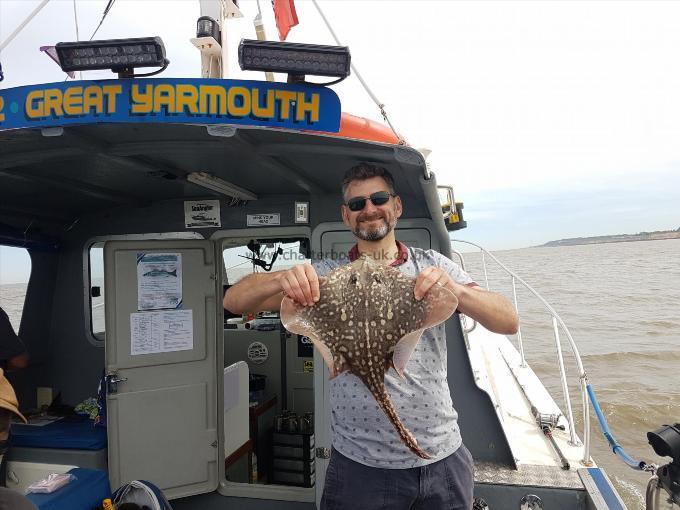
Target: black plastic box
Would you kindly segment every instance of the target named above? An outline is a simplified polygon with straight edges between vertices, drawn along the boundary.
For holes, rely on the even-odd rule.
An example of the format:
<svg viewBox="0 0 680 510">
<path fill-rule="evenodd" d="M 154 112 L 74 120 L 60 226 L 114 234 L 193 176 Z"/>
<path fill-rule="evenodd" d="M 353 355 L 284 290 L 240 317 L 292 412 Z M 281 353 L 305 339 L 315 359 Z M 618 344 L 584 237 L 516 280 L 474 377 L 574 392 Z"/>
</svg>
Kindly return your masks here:
<svg viewBox="0 0 680 510">
<path fill-rule="evenodd" d="M 288 433 L 284 432 L 274 432 L 272 439 L 272 467 L 271 478 L 273 483 L 306 487 L 313 487 L 315 483 L 315 443 L 313 434 Z"/>
</svg>

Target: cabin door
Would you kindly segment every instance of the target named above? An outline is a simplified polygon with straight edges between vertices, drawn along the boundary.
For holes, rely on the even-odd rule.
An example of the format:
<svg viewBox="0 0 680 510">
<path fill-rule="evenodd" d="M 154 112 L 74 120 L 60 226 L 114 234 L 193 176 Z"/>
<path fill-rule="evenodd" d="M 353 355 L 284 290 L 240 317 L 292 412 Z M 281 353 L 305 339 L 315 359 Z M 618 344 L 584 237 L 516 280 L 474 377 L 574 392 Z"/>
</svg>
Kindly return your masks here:
<svg viewBox="0 0 680 510">
<path fill-rule="evenodd" d="M 219 444 L 218 431 L 218 362 L 221 358 L 221 348 L 216 340 L 217 323 L 222 321 L 220 295 L 216 283 L 215 249 L 212 242 L 200 240 L 170 240 L 166 241 L 117 241 L 106 243 L 104 250 L 106 292 L 106 354 L 109 475 L 113 489 L 132 479 L 146 479 L 162 489 L 170 499 L 216 490 L 218 483 Z"/>
</svg>

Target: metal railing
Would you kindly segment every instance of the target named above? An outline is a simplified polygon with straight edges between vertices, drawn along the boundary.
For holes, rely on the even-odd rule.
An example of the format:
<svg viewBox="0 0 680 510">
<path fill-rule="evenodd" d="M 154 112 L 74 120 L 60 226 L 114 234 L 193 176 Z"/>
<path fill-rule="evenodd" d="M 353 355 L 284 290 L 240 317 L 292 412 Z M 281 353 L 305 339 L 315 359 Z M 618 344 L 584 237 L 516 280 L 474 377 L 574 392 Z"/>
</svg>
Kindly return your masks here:
<svg viewBox="0 0 680 510">
<path fill-rule="evenodd" d="M 462 243 L 476 247 L 480 250 L 482 258 L 486 289 L 489 290 L 489 284 L 486 263 L 487 256 L 511 277 L 515 311 L 519 314 L 516 287 L 516 282 L 520 283 L 540 301 L 551 317 L 560 372 L 561 383 L 564 397 L 564 401 L 570 433 L 570 444 L 574 446 L 584 446 L 584 453 L 582 461 L 584 465 L 590 465 L 590 430 L 589 399 L 587 391 L 587 385 L 588 381 L 578 349 L 574 340 L 566 325 L 554 309 L 541 295 L 519 276 L 508 268 L 493 255 L 482 247 L 472 242 L 452 238 L 452 243 Z M 560 327 L 564 333 L 569 344 L 577 366 L 583 411 L 583 444 L 576 434 L 571 402 L 567 381 L 564 360 L 560 338 Z M 522 367 L 526 366 L 521 330 L 521 320 L 518 329 L 517 338 Z M 461 263 L 461 267 L 465 269 L 463 254 L 453 249 L 451 253 L 456 255 Z"/>
</svg>

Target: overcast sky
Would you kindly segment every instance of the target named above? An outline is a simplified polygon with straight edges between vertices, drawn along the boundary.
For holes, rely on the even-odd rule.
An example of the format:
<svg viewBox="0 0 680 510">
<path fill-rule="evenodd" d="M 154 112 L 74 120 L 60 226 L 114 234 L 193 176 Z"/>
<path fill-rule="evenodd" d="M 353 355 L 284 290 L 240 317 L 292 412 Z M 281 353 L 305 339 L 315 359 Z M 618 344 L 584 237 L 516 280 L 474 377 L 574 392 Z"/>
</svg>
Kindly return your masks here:
<svg viewBox="0 0 680 510">
<path fill-rule="evenodd" d="M 320 2 L 342 42 L 350 47 L 354 63 L 387 109 L 394 124 L 412 146 L 431 148 L 430 163 L 440 182 L 454 185 L 457 199 L 465 201 L 465 217 L 470 227 L 459 236 L 498 249 L 528 246 L 559 238 L 680 228 L 677 204 L 680 192 L 680 2 L 494 2 L 327 0 Z M 161 35 L 171 63 L 164 77 L 192 77 L 200 72 L 199 52 L 190 44 L 200 4 L 193 0 L 117 0 L 97 35 L 96 39 Z M 5 74 L 2 88 L 64 79 L 60 69 L 37 50 L 39 46 L 76 39 L 73 0 L 52 0 L 0 56 Z M 310 0 L 296 0 L 300 25 L 292 29 L 288 41 L 334 43 Z M 334 87 L 341 99 L 344 111 L 380 120 L 379 112 L 354 76 Z M 0 40 L 4 40 L 39 0 L 0 0 Z M 89 38 L 100 19 L 107 0 L 76 0 L 80 38 Z M 254 37 L 252 19 L 258 11 L 255 1 L 240 1 L 245 18 L 229 23 L 230 38 Z M 269 37 L 276 37 L 270 0 L 260 1 Z M 233 58 L 232 77 L 262 79 L 259 74 L 240 72 Z M 86 73 L 85 78 L 112 78 L 109 72 Z M 8 265 L 5 253 L 0 269 Z"/>
</svg>

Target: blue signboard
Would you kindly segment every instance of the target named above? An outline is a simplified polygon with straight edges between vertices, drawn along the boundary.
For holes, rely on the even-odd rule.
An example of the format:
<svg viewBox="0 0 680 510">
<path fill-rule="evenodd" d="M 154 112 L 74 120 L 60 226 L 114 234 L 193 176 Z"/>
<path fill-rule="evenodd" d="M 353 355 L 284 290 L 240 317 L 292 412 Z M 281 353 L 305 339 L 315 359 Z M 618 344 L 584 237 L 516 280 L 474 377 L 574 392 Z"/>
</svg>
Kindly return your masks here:
<svg viewBox="0 0 680 510">
<path fill-rule="evenodd" d="M 332 90 L 322 87 L 270 82 L 210 79 L 124 79 L 118 80 L 78 81 L 26 86 L 0 90 L 0 130 L 34 127 L 52 127 L 78 124 L 147 122 L 251 125 L 338 133 L 340 122 L 340 101 Z"/>
</svg>

